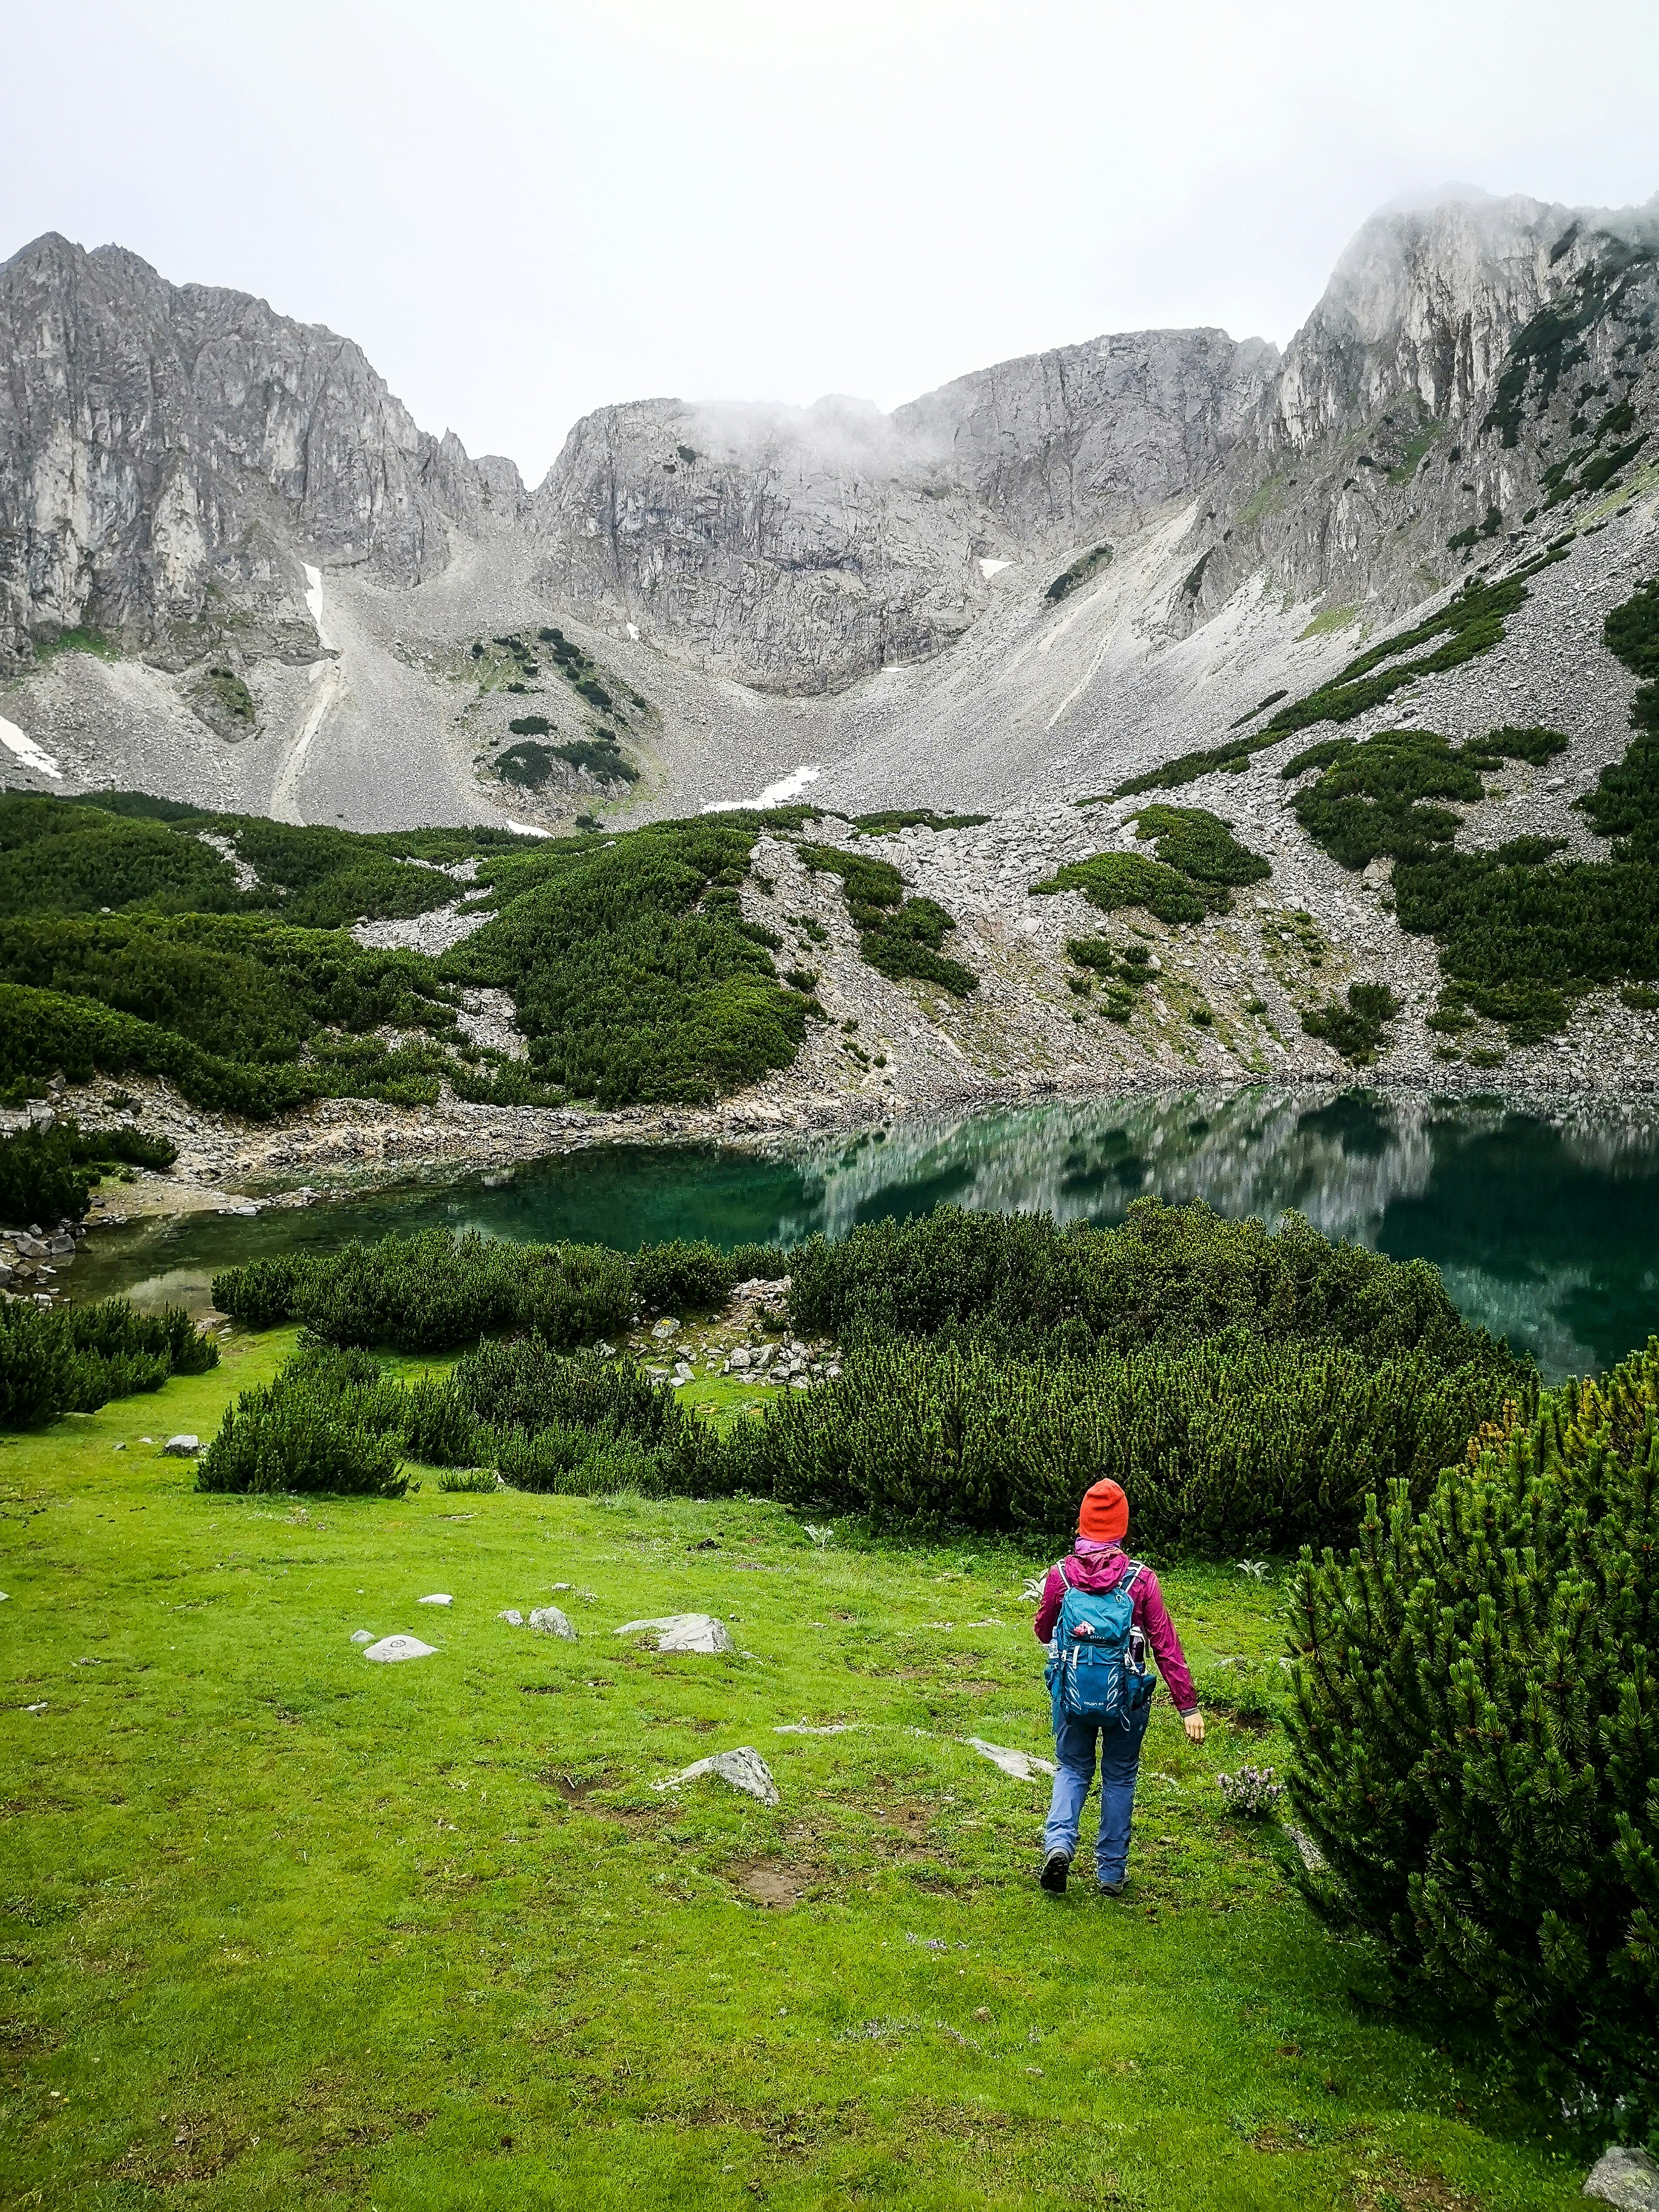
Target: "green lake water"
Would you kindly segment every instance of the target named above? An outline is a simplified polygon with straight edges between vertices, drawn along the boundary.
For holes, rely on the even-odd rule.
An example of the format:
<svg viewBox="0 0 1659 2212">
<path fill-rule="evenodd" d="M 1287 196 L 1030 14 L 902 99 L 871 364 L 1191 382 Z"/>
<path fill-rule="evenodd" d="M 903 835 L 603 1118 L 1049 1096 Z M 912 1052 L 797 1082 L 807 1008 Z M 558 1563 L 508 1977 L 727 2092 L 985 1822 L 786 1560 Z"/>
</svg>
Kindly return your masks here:
<svg viewBox="0 0 1659 2212">
<path fill-rule="evenodd" d="M 263 1251 L 332 1249 L 349 1238 L 435 1224 L 522 1239 L 574 1238 L 629 1248 L 675 1236 L 793 1243 L 817 1230 L 838 1237 L 861 1221 L 915 1214 L 942 1202 L 1112 1222 L 1139 1195 L 1205 1200 L 1226 1214 L 1275 1219 L 1294 1207 L 1325 1234 L 1435 1263 L 1466 1316 L 1533 1352 L 1550 1378 L 1607 1366 L 1659 1329 L 1659 1115 L 1650 1104 L 1543 1106 L 1348 1091 L 1319 1096 L 1266 1090 L 1064 1102 L 896 1123 L 884 1130 L 805 1139 L 767 1153 L 707 1146 L 605 1146 L 543 1159 L 512 1171 L 422 1183 L 349 1202 L 239 1218 L 210 1216 L 100 1234 L 75 1265 L 77 1297 L 126 1291 L 143 1301 L 204 1304 L 213 1271 Z"/>
</svg>

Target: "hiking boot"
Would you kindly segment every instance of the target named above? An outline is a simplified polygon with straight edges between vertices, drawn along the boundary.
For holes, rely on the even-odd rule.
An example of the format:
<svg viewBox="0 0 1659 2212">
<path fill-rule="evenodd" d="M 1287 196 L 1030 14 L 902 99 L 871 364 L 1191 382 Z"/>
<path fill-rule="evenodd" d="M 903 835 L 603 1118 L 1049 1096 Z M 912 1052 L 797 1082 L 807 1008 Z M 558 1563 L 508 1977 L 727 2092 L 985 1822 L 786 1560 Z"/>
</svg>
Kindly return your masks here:
<svg viewBox="0 0 1659 2212">
<path fill-rule="evenodd" d="M 1061 1896 L 1066 1893 L 1070 1858 L 1063 1852 L 1053 1851 L 1047 1856 L 1039 1876 L 1040 1885 L 1046 1892 Z"/>
<path fill-rule="evenodd" d="M 1098 1884 L 1099 1893 L 1104 1898 L 1115 1899 L 1121 1897 L 1127 1886 L 1125 1879 L 1114 1881 L 1103 1881 Z"/>
</svg>

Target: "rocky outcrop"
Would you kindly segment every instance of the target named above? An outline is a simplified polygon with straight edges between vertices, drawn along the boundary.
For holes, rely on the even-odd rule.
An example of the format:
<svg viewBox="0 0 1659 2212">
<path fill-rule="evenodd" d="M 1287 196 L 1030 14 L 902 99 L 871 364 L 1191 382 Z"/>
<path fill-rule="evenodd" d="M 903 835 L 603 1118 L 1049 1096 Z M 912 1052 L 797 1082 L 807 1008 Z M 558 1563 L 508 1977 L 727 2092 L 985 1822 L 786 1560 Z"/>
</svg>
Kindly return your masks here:
<svg viewBox="0 0 1659 2212">
<path fill-rule="evenodd" d="M 1425 209 L 1384 212 L 1365 224 L 1340 259 L 1323 297 L 1296 338 L 1189 540 L 1203 571 L 1172 609 L 1172 627 L 1188 629 L 1218 610 L 1248 577 L 1262 576 L 1295 599 L 1369 616 L 1397 614 L 1536 526 L 1546 537 L 1577 484 L 1600 491 L 1635 457 L 1631 442 L 1658 428 L 1659 204 L 1613 213 L 1463 193 Z"/>
<path fill-rule="evenodd" d="M 1389 620 L 1514 544 L 1540 542 L 1658 453 L 1659 202 L 1615 215 L 1462 192 L 1368 222 L 1287 352 L 1208 328 L 1110 336 L 978 370 L 888 414 L 842 398 L 801 408 L 648 400 L 603 409 L 580 422 L 533 495 L 511 465 L 422 433 L 354 344 L 238 293 L 167 283 L 133 254 L 43 238 L 0 270 L 0 674 L 64 630 L 99 629 L 167 669 L 191 668 L 180 696 L 227 738 L 258 726 L 240 681 L 260 658 L 309 661 L 321 644 L 304 568 L 357 567 L 392 586 L 433 578 L 465 540 L 481 574 L 518 574 L 533 605 L 771 694 L 836 694 L 872 673 L 935 658 L 1017 592 L 1031 610 L 1064 572 L 1107 579 L 1118 632 L 1147 652 L 1204 627 L 1226 605 L 1316 609 L 1330 629 Z"/>
<path fill-rule="evenodd" d="M 931 450 L 1016 544 L 1054 551 L 1120 522 L 1134 527 L 1141 513 L 1188 494 L 1218 470 L 1255 418 L 1279 360 L 1277 348 L 1257 338 L 1238 343 L 1218 329 L 1120 334 L 1010 362 L 962 378 L 896 410 L 891 420 L 902 437 Z"/>
<path fill-rule="evenodd" d="M 700 665 L 767 690 L 807 692 L 837 689 L 878 668 L 925 658 L 953 641 L 983 609 L 996 568 L 1035 553 L 1058 555 L 1082 536 L 1139 527 L 1147 511 L 1185 493 L 1221 465 L 1259 405 L 1278 356 L 1274 348 L 1205 331 L 1117 336 L 1021 359 L 963 378 L 885 416 L 867 403 L 828 398 L 810 408 L 690 406 L 665 400 L 603 410 L 578 424 L 533 502 L 550 590 L 597 621 L 626 620 Z"/>
<path fill-rule="evenodd" d="M 975 556 L 995 551 L 990 523 L 926 448 L 867 403 L 827 399 L 809 409 L 758 406 L 693 407 L 669 399 L 602 410 L 578 422 L 534 500 L 535 523 L 544 544 L 547 588 L 590 622 L 626 621 L 692 662 L 768 690 L 807 692 L 837 690 L 875 668 L 923 659 L 951 644 L 983 605 L 987 580 Z"/>
<path fill-rule="evenodd" d="M 302 565 L 364 564 L 391 584 L 414 584 L 447 561 L 447 518 L 477 530 L 505 513 L 516 524 L 523 493 L 511 463 L 472 464 L 453 436 L 440 443 L 420 430 L 355 344 L 321 327 L 295 323 L 243 293 L 167 283 L 137 255 L 110 246 L 92 252 L 49 234 L 0 265 L 0 666 L 26 662 L 38 641 L 89 628 L 176 668 L 216 648 L 241 656 L 313 659 L 319 650 Z"/>
</svg>

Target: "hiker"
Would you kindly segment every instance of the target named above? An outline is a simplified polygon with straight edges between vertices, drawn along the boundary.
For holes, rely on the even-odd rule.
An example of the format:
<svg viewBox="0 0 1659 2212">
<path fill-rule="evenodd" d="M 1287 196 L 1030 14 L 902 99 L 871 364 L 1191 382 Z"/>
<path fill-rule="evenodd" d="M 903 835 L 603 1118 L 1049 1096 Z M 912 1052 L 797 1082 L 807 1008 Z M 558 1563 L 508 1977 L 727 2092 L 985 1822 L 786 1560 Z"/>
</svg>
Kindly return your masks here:
<svg viewBox="0 0 1659 2212">
<path fill-rule="evenodd" d="M 1063 1895 L 1078 1842 L 1080 1815 L 1093 1782 L 1098 1741 L 1102 1807 L 1095 1854 L 1100 1893 L 1115 1899 L 1124 1892 L 1139 1759 L 1157 1681 L 1145 1659 L 1148 1643 L 1192 1743 L 1203 1742 L 1205 1729 L 1183 1653 L 1153 1571 L 1126 1553 L 1129 1502 L 1117 1482 L 1103 1479 L 1084 1494 L 1073 1551 L 1048 1571 L 1035 1620 L 1036 1638 L 1052 1650 L 1045 1677 L 1051 1692 L 1058 1768 L 1044 1833 L 1041 1887 Z"/>
</svg>

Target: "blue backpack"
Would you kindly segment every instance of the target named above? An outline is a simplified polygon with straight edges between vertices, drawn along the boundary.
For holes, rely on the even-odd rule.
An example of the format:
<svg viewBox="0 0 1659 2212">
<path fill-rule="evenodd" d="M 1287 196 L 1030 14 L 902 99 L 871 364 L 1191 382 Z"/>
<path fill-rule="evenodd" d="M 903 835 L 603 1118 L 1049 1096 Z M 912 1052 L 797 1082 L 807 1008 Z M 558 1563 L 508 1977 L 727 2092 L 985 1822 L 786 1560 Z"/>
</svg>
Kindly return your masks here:
<svg viewBox="0 0 1659 2212">
<path fill-rule="evenodd" d="M 1143 1638 L 1133 1627 L 1133 1586 L 1142 1568 L 1133 1562 L 1122 1579 L 1109 1592 L 1080 1589 L 1068 1581 L 1054 1634 L 1045 1679 L 1050 1689 L 1055 1729 L 1066 1718 L 1127 1730 L 1135 1726 L 1155 1691 L 1156 1679 L 1146 1663 Z"/>
</svg>

